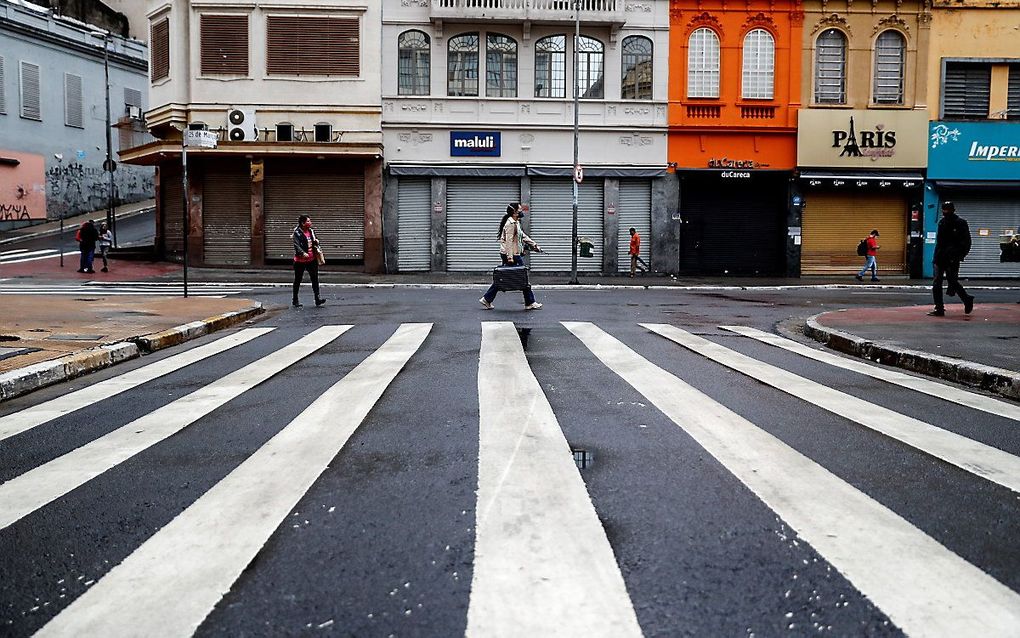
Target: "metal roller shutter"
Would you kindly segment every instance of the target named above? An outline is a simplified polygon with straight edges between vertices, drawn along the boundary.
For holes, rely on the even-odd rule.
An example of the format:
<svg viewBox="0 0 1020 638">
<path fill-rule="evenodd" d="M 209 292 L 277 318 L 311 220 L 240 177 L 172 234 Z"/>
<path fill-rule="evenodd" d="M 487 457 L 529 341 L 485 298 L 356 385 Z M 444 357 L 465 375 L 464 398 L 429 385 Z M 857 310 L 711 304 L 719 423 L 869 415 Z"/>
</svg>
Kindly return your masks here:
<svg viewBox="0 0 1020 638">
<path fill-rule="evenodd" d="M 571 272 L 572 204 L 572 182 L 568 179 L 532 179 L 530 210 L 531 210 L 530 235 L 543 249 L 544 253 L 532 256 L 530 265 L 535 272 Z M 578 199 L 578 238 L 586 237 L 594 243 L 593 258 L 578 257 L 578 272 L 601 272 L 604 244 L 603 237 L 604 181 L 597 179 L 579 184 Z"/>
<path fill-rule="evenodd" d="M 450 272 L 475 272 L 488 270 L 499 263 L 498 226 L 508 204 L 520 201 L 520 183 L 518 179 L 452 179 L 447 180 L 447 267 Z"/>
<path fill-rule="evenodd" d="M 650 265 L 651 199 L 651 182 L 644 180 L 621 180 L 619 186 L 619 203 L 617 213 L 619 227 L 618 234 L 618 272 L 629 272 L 630 266 L 629 245 L 630 239 L 629 228 L 634 227 L 641 238 L 640 255 Z"/>
<path fill-rule="evenodd" d="M 961 266 L 960 275 L 970 277 L 1013 277 L 1020 276 L 1020 263 L 1012 262 L 1000 263 L 1000 243 L 1010 230 L 1015 234 L 1020 232 L 1020 200 L 1014 195 L 990 192 L 990 193 L 967 193 L 961 196 L 953 195 L 958 215 L 968 222 L 972 239 L 971 251 Z"/>
<path fill-rule="evenodd" d="M 250 265 L 251 241 L 251 194 L 250 171 L 247 162 L 235 162 L 220 161 L 206 164 L 204 172 L 203 209 L 204 263 L 212 265 Z"/>
<path fill-rule="evenodd" d="M 398 270 L 402 272 L 425 271 L 431 270 L 431 178 L 401 178 L 398 187 Z"/>
<path fill-rule="evenodd" d="M 901 197 L 876 194 L 811 192 L 806 196 L 802 224 L 802 247 L 801 270 L 804 275 L 845 274 L 856 272 L 863 263 L 863 257 L 856 255 L 856 248 L 860 240 L 868 235 L 873 228 L 880 231 L 877 261 L 880 273 L 901 274 L 906 272 L 907 216 L 905 200 Z"/>
<path fill-rule="evenodd" d="M 168 258 L 177 259 L 183 259 L 183 202 L 182 191 L 183 187 L 180 167 L 169 168 L 164 166 L 160 170 L 160 184 L 161 206 L 160 212 L 162 236 L 165 254 Z"/>
<path fill-rule="evenodd" d="M 364 170 L 360 165 L 346 166 L 333 164 L 290 162 L 267 162 L 264 191 L 266 258 L 292 260 L 294 256 L 292 236 L 299 215 L 306 214 L 312 218 L 314 229 L 328 263 L 335 260 L 362 260 L 364 256 Z"/>
</svg>

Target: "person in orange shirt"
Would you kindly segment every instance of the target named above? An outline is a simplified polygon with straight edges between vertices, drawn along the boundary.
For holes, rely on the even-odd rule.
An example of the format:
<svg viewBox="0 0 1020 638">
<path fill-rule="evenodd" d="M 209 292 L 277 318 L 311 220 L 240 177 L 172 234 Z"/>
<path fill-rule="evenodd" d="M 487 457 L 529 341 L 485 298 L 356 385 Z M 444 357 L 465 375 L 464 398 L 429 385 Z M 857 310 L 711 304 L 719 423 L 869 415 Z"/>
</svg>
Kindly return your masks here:
<svg viewBox="0 0 1020 638">
<path fill-rule="evenodd" d="M 630 269 L 630 277 L 634 278 L 636 269 L 640 268 L 643 274 L 649 271 L 649 265 L 640 257 L 640 250 L 641 238 L 634 227 L 629 228 L 630 240 L 629 253 L 631 262 Z M 642 266 L 637 266 L 639 261 Z"/>
</svg>

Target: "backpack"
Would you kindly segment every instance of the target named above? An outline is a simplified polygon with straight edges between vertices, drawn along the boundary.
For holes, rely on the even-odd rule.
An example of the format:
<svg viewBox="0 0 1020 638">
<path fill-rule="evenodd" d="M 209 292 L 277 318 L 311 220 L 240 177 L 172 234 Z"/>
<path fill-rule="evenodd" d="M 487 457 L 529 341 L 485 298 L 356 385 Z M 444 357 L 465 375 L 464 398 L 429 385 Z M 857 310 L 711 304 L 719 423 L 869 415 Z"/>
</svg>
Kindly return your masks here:
<svg viewBox="0 0 1020 638">
<path fill-rule="evenodd" d="M 84 222 L 77 230 L 75 234 L 75 241 L 80 242 L 82 241 L 82 230 L 84 226 Z"/>
<path fill-rule="evenodd" d="M 868 244 L 868 240 L 865 238 L 860 241 L 857 247 L 857 256 L 867 256 L 869 247 Z"/>
</svg>

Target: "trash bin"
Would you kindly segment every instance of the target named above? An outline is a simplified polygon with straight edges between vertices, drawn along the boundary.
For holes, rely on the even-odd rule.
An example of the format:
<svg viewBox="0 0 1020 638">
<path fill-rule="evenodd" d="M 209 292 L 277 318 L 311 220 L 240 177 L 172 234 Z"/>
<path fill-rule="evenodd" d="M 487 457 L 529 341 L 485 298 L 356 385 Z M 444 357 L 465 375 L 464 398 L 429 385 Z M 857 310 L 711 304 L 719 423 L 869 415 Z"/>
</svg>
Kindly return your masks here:
<svg viewBox="0 0 1020 638">
<path fill-rule="evenodd" d="M 581 237 L 583 238 L 579 238 L 579 255 L 582 257 L 590 258 L 594 256 L 593 251 L 594 244 L 587 238 Z"/>
</svg>

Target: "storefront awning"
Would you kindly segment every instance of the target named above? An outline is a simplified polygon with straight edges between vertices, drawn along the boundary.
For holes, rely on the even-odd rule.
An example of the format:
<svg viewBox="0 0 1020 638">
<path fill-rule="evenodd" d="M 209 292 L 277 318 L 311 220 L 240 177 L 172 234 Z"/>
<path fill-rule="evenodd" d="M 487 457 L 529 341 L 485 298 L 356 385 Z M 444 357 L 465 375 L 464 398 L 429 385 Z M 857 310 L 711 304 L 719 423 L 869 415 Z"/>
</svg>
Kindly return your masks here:
<svg viewBox="0 0 1020 638">
<path fill-rule="evenodd" d="M 585 177 L 611 178 L 653 178 L 660 177 L 666 174 L 666 167 L 623 167 L 589 166 L 582 165 Z M 553 167 L 535 166 L 529 166 L 527 170 L 528 175 L 539 177 L 571 177 L 574 170 L 570 167 L 557 166 Z"/>
<path fill-rule="evenodd" d="M 309 157 L 337 159 L 349 158 L 362 160 L 381 158 L 383 151 L 382 144 L 373 142 L 303 143 L 280 143 L 219 141 L 217 148 L 211 149 L 193 147 L 188 150 L 189 157 L 205 156 L 258 158 L 281 157 Z M 179 161 L 181 156 L 181 142 L 172 140 L 157 140 L 144 145 L 119 151 L 120 160 L 126 164 L 145 165 L 156 165 L 174 158 Z"/>
<path fill-rule="evenodd" d="M 973 180 L 935 180 L 935 186 L 940 189 L 969 189 L 998 190 L 1020 190 L 1020 181 L 995 181 Z"/>
<path fill-rule="evenodd" d="M 833 171 L 810 170 L 802 170 L 799 174 L 800 178 L 805 180 L 814 179 L 830 180 L 834 179 L 853 180 L 871 180 L 923 182 L 924 177 L 920 172 L 916 172 L 868 171 L 839 170 Z"/>
<path fill-rule="evenodd" d="M 394 176 L 419 176 L 494 177 L 520 177 L 526 175 L 540 177 L 572 177 L 573 169 L 568 166 L 509 166 L 505 165 L 481 166 L 411 165 L 390 164 L 388 168 L 390 174 Z M 665 168 L 649 167 L 584 166 L 584 177 L 601 178 L 649 178 L 660 177 L 666 174 Z"/>
</svg>

